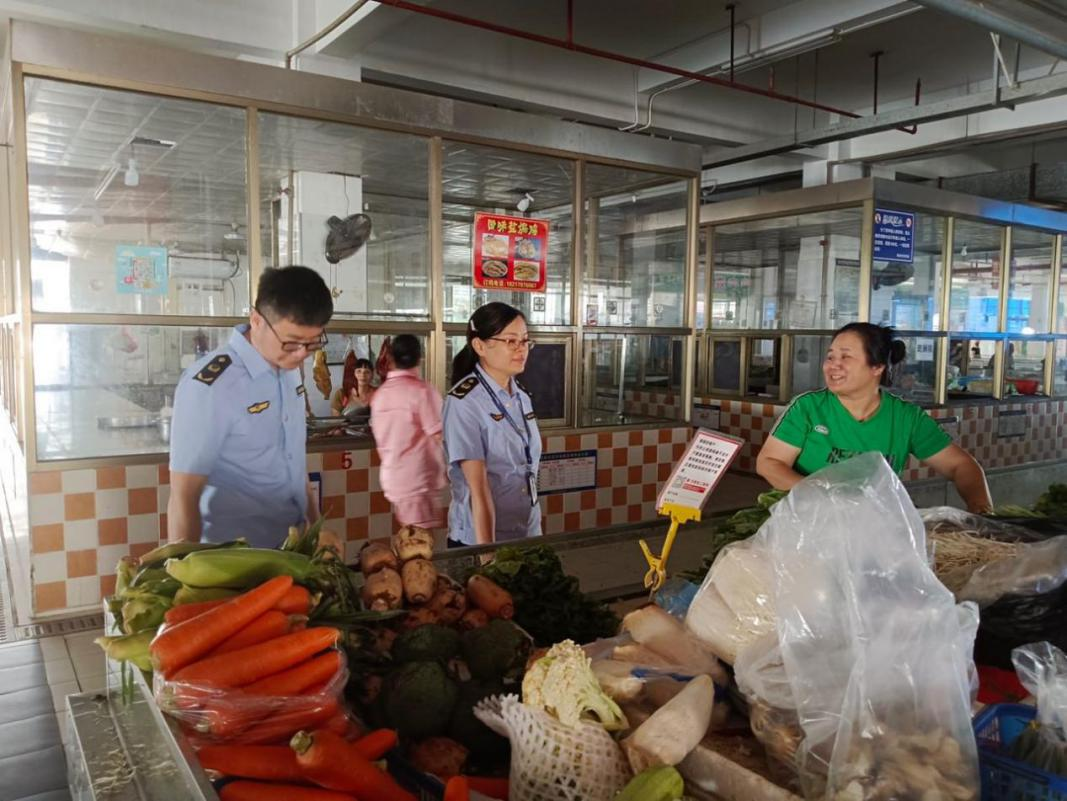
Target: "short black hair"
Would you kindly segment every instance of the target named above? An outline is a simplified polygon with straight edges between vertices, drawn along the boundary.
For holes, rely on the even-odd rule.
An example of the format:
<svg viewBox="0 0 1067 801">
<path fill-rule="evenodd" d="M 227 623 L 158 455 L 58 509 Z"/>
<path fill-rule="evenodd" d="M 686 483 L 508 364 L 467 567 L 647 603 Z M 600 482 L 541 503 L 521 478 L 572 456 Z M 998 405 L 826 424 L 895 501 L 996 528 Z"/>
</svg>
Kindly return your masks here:
<svg viewBox="0 0 1067 801">
<path fill-rule="evenodd" d="M 255 308 L 272 322 L 288 320 L 300 326 L 313 327 L 325 327 L 333 314 L 333 301 L 330 291 L 319 274 L 308 267 L 294 265 L 282 268 L 267 268 L 259 279 Z"/>
<path fill-rule="evenodd" d="M 392 339 L 391 346 L 391 354 L 395 366 L 400 369 L 410 369 L 416 367 L 422 357 L 422 349 L 420 341 L 416 336 L 409 334 L 400 334 Z"/>
<path fill-rule="evenodd" d="M 895 332 L 892 327 L 876 325 L 871 323 L 856 322 L 847 324 L 836 331 L 832 338 L 836 338 L 843 333 L 853 333 L 859 336 L 862 341 L 868 365 L 872 367 L 882 366 L 886 368 L 883 372 L 880 380 L 882 385 L 890 386 L 893 367 L 903 361 L 906 355 L 906 344 L 901 340 L 895 338 Z"/>
<path fill-rule="evenodd" d="M 373 370 L 374 366 L 370 360 L 365 358 L 357 358 L 354 363 L 353 370 L 358 369 L 366 369 Z"/>
</svg>

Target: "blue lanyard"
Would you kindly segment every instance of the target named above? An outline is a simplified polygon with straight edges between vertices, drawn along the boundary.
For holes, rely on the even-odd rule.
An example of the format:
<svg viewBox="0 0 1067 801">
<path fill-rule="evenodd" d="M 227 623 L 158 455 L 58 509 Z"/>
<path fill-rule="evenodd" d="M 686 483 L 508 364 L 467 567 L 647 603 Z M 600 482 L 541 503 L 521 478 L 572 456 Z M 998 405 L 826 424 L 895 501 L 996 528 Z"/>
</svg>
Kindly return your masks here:
<svg viewBox="0 0 1067 801">
<path fill-rule="evenodd" d="M 476 367 L 475 373 L 479 381 L 500 413 L 508 422 L 512 428 L 519 437 L 523 444 L 527 470 L 527 483 L 530 491 L 531 503 L 536 504 L 536 477 L 533 472 L 533 463 L 530 445 L 532 439 L 526 417 L 523 408 L 520 395 L 516 388 L 515 396 L 523 423 L 525 436 L 510 414 L 500 401 L 490 383 L 485 379 L 480 368 Z"/>
</svg>

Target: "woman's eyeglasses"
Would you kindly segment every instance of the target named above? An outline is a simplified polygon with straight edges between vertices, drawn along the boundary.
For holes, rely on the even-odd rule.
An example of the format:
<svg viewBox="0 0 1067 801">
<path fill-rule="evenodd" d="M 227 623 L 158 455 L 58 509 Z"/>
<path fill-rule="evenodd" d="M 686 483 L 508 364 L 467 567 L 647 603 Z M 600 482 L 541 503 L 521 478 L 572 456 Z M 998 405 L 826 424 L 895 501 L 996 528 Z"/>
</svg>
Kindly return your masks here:
<svg viewBox="0 0 1067 801">
<path fill-rule="evenodd" d="M 300 351 L 302 349 L 309 353 L 320 350 L 325 347 L 328 342 L 328 337 L 324 331 L 317 340 L 311 342 L 291 341 L 287 341 L 282 339 L 265 315 L 256 308 L 257 313 L 261 316 L 267 326 L 278 340 L 284 352 L 293 353 Z"/>
<path fill-rule="evenodd" d="M 504 343 L 510 351 L 516 351 L 522 348 L 528 350 L 532 350 L 535 346 L 535 341 L 530 339 L 520 339 L 513 337 L 488 337 L 488 339 Z"/>
</svg>

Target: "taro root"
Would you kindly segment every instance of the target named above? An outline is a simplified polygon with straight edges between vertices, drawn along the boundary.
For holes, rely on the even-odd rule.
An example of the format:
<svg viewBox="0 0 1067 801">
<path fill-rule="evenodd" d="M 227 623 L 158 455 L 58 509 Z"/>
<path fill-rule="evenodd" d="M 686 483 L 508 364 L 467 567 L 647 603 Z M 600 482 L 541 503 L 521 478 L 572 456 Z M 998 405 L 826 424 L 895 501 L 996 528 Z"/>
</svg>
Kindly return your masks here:
<svg viewBox="0 0 1067 801">
<path fill-rule="evenodd" d="M 433 535 L 431 531 L 417 526 L 404 526 L 395 533 L 392 538 L 392 547 L 401 562 L 406 562 L 412 559 L 420 558 L 428 560 L 432 558 L 434 545 Z"/>
<path fill-rule="evenodd" d="M 437 583 L 437 572 L 432 563 L 425 559 L 417 558 L 406 561 L 401 568 L 404 596 L 410 604 L 423 604 L 429 601 L 435 594 Z"/>
<path fill-rule="evenodd" d="M 376 541 L 365 544 L 360 553 L 360 566 L 364 576 L 369 576 L 384 568 L 399 569 L 399 565 L 396 556 L 386 543 Z"/>
<path fill-rule="evenodd" d="M 400 608 L 403 600 L 403 584 L 400 574 L 394 569 L 386 567 L 366 577 L 362 592 L 363 603 L 366 607 L 375 611 L 386 611 Z"/>
</svg>

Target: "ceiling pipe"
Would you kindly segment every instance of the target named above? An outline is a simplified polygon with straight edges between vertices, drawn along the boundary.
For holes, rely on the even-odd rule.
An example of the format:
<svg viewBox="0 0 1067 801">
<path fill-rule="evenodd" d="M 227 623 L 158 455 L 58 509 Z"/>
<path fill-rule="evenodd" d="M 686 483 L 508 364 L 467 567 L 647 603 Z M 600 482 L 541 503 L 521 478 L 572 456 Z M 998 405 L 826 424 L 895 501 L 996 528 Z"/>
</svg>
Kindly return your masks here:
<svg viewBox="0 0 1067 801">
<path fill-rule="evenodd" d="M 510 27 L 403 0 L 376 0 L 380 4 L 501 34 L 595 57 L 627 64 L 641 68 L 662 72 L 695 81 L 764 97 L 856 119 L 862 116 L 854 112 L 803 98 L 691 71 L 614 52 L 591 47 L 574 42 Z"/>
<path fill-rule="evenodd" d="M 969 0 L 916 0 L 922 5 L 969 21 L 991 31 L 1004 35 L 1061 59 L 1067 59 L 1067 43 L 1025 23 Z"/>
<path fill-rule="evenodd" d="M 369 0 L 358 0 L 353 5 L 325 27 L 311 37 L 285 53 L 285 69 L 291 69 L 292 61 L 294 57 L 323 39 L 339 27 L 366 4 Z"/>
</svg>

